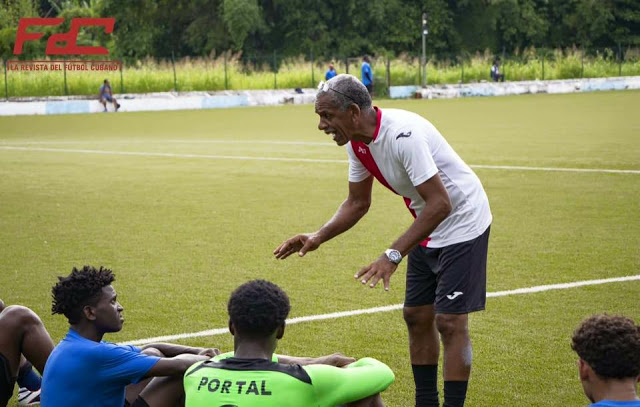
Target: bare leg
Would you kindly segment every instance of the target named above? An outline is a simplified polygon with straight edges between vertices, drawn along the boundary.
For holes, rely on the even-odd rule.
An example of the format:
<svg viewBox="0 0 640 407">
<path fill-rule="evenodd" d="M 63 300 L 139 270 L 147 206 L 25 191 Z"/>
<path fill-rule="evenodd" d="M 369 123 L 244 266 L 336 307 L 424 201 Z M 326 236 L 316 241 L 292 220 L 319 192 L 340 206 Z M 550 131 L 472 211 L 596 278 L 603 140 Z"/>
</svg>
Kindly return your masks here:
<svg viewBox="0 0 640 407">
<path fill-rule="evenodd" d="M 444 349 L 444 381 L 469 381 L 472 361 L 472 350 L 468 327 L 468 314 L 438 314 L 436 318 L 436 325 L 441 335 Z"/>
<path fill-rule="evenodd" d="M 368 397 L 358 401 L 346 404 L 346 407 L 383 407 L 385 406 L 381 398 L 380 393 L 376 394 Z"/>
<path fill-rule="evenodd" d="M 183 377 L 181 376 L 167 377 L 156 377 L 148 384 L 140 394 L 150 407 L 174 407 L 184 405 L 184 396 Z"/>
<path fill-rule="evenodd" d="M 131 404 L 151 381 L 154 378 L 147 378 L 137 383 L 126 386 L 125 393 L 125 397 L 127 401 Z M 158 350 L 154 348 L 147 348 L 142 351 L 143 354 L 160 357 L 166 357 L 163 353 Z"/>
<path fill-rule="evenodd" d="M 438 332 L 434 323 L 435 317 L 433 304 L 428 306 L 408 307 L 403 308 L 403 315 L 408 328 L 409 336 L 410 359 L 412 364 L 417 365 L 434 365 L 438 364 L 439 354 L 440 348 Z"/>
<path fill-rule="evenodd" d="M 39 317 L 30 309 L 22 306 L 8 306 L 0 314 L 0 352 L 8 359 L 12 375 L 17 375 L 22 353 L 35 367 L 42 374 L 47 360 L 54 347 L 54 343 L 46 330 Z"/>
</svg>

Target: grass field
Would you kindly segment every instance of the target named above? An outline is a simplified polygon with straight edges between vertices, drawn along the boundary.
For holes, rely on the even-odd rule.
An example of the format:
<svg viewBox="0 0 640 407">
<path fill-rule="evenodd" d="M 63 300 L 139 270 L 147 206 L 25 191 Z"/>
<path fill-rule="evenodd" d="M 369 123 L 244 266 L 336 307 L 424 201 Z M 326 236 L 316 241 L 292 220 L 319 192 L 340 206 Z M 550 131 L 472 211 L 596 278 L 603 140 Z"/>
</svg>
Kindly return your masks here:
<svg viewBox="0 0 640 407">
<path fill-rule="evenodd" d="M 412 221 L 401 200 L 376 184 L 371 212 L 351 231 L 301 259 L 274 260 L 271 252 L 282 240 L 295 233 L 315 230 L 331 216 L 347 193 L 346 153 L 318 130 L 312 105 L 222 110 L 0 118 L 0 297 L 8 304 L 23 304 L 37 311 L 57 343 L 68 329 L 63 317 L 50 315 L 50 289 L 56 278 L 83 264 L 106 265 L 117 273 L 115 285 L 127 319 L 123 331 L 105 338 L 112 341 L 125 341 L 226 327 L 226 301 L 233 288 L 251 278 L 265 278 L 280 284 L 291 296 L 293 317 L 397 304 L 403 302 L 405 265 L 393 276 L 389 293 L 362 287 L 351 278 L 356 270 L 374 260 Z M 430 119 L 469 164 L 561 168 L 636 170 L 624 173 L 475 168 L 488 193 L 494 217 L 489 254 L 488 292 L 640 274 L 640 92 L 628 92 L 418 101 L 379 101 L 380 106 L 410 109 Z M 570 334 L 582 318 L 597 312 L 623 313 L 640 321 L 640 280 L 488 299 L 487 311 L 471 315 L 471 330 L 475 353 L 467 406 L 586 406 L 577 376 L 576 359 L 569 346 Z M 278 349 L 280 353 L 315 355 L 338 351 L 358 357 L 373 356 L 389 364 L 396 373 L 396 381 L 383 396 L 389 406 L 411 406 L 413 394 L 405 329 L 400 310 L 291 325 Z M 233 343 L 229 334 L 181 340 L 181 343 L 230 349 Z"/>
</svg>

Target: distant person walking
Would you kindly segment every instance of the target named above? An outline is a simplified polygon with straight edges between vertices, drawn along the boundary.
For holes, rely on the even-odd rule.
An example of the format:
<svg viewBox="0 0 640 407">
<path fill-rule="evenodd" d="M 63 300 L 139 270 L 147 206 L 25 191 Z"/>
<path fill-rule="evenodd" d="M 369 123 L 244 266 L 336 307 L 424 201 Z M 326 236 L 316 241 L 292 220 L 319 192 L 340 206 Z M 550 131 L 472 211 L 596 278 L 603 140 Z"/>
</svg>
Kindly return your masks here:
<svg viewBox="0 0 640 407">
<path fill-rule="evenodd" d="M 491 68 L 491 79 L 495 82 L 504 82 L 504 74 L 500 73 L 499 67 L 500 65 L 500 61 L 499 59 L 495 59 Z"/>
<path fill-rule="evenodd" d="M 104 107 L 104 112 L 107 112 L 107 102 L 112 102 L 116 112 L 120 107 L 120 103 L 119 105 L 113 95 L 109 80 L 105 79 L 102 85 L 99 90 L 99 98 L 100 102 Z"/>
<path fill-rule="evenodd" d="M 329 68 L 325 75 L 325 81 L 327 81 L 336 76 L 337 74 L 336 69 L 335 71 L 333 63 L 329 63 Z"/>
<path fill-rule="evenodd" d="M 363 58 L 363 61 L 361 71 L 362 82 L 367 89 L 370 95 L 373 93 L 373 76 L 370 64 L 370 58 L 366 54 Z"/>
</svg>

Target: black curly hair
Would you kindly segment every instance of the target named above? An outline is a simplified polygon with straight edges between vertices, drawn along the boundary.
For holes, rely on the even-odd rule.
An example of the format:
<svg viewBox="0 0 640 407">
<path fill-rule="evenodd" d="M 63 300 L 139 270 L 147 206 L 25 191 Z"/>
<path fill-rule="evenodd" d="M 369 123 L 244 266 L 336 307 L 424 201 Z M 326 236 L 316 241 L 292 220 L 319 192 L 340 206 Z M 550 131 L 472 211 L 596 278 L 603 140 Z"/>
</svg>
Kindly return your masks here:
<svg viewBox="0 0 640 407">
<path fill-rule="evenodd" d="M 67 318 L 70 324 L 75 324 L 80 321 L 82 310 L 86 305 L 95 305 L 102 291 L 102 288 L 108 286 L 115 280 L 115 276 L 110 269 L 103 268 L 102 266 L 98 269 L 92 266 L 85 266 L 81 269 L 73 268 L 71 273 L 66 277 L 58 277 L 58 283 L 53 286 L 52 291 L 53 302 L 52 307 L 52 314 L 64 314 Z"/>
<path fill-rule="evenodd" d="M 615 316 L 604 314 L 598 314 L 584 320 L 573 334 L 572 343 L 572 348 L 595 372 L 599 376 L 605 379 L 622 379 L 640 376 L 640 328 L 632 319 L 622 316 Z"/>
<path fill-rule="evenodd" d="M 272 334 L 285 322 L 290 310 L 290 303 L 287 294 L 275 284 L 265 280 L 254 280 L 243 284 L 234 290 L 230 298 L 227 306 L 230 319 L 239 333 L 256 338 L 266 337 Z"/>
</svg>

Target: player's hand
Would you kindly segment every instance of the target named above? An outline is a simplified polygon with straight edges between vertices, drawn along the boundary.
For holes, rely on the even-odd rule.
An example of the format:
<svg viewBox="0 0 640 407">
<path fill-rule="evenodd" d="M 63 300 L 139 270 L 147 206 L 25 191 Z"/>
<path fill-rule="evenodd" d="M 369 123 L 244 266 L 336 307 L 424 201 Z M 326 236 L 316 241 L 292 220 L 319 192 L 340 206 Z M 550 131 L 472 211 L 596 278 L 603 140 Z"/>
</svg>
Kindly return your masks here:
<svg viewBox="0 0 640 407">
<path fill-rule="evenodd" d="M 340 353 L 332 353 L 334 354 L 318 357 L 314 362 L 314 364 L 323 364 L 338 367 L 343 367 L 352 363 L 355 362 L 355 358 L 345 356 Z"/>
<path fill-rule="evenodd" d="M 219 349 L 215 348 L 203 348 L 202 350 L 198 352 L 198 355 L 203 355 L 209 357 L 213 357 L 221 354 L 221 352 Z"/>
<path fill-rule="evenodd" d="M 304 256 L 307 252 L 315 250 L 319 247 L 322 242 L 318 236 L 314 233 L 308 233 L 306 234 L 300 234 L 288 239 L 275 249 L 273 252 L 277 259 L 284 259 L 297 251 L 300 257 Z"/>
<path fill-rule="evenodd" d="M 372 289 L 381 280 L 383 281 L 384 289 L 388 292 L 390 285 L 390 278 L 397 268 L 397 265 L 388 260 L 384 254 L 373 263 L 363 268 L 355 274 L 354 278 L 359 280 L 362 284 L 368 284 Z"/>
</svg>

